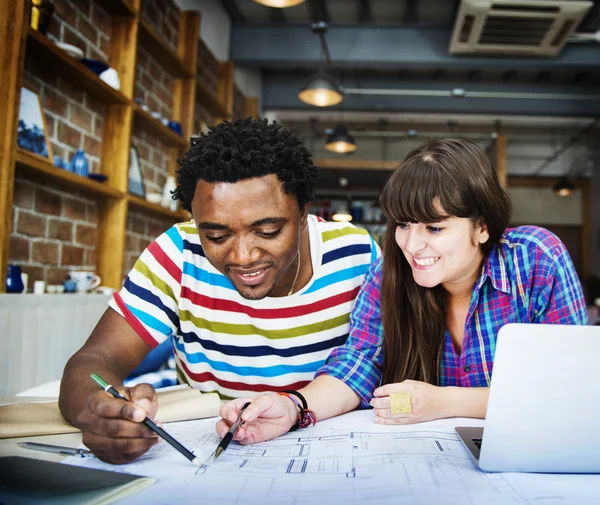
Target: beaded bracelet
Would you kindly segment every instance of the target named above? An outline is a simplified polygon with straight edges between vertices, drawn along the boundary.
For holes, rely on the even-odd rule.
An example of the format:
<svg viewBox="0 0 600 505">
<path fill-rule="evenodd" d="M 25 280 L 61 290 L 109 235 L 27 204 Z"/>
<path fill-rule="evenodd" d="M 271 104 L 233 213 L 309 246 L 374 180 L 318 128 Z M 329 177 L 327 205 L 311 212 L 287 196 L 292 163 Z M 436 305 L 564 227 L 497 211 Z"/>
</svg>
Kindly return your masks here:
<svg viewBox="0 0 600 505">
<path fill-rule="evenodd" d="M 289 431 L 294 431 L 300 428 L 306 428 L 312 424 L 316 424 L 318 418 L 315 412 L 309 409 L 306 400 L 302 394 L 296 391 L 291 390 L 288 390 L 277 393 L 278 395 L 287 397 L 299 408 L 298 421 L 295 425 L 291 427 Z"/>
</svg>

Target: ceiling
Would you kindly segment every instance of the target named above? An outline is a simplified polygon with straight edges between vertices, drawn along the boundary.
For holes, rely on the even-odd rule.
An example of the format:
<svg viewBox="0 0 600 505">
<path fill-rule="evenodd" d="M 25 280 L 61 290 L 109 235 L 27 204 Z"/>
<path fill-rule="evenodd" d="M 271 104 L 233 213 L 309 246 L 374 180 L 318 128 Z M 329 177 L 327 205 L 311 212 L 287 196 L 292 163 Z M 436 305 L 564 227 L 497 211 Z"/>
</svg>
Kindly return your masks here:
<svg viewBox="0 0 600 505">
<path fill-rule="evenodd" d="M 537 167 L 600 115 L 600 43 L 568 43 L 557 57 L 518 57 L 509 55 L 471 56 L 449 54 L 448 48 L 460 0 L 309 0 L 297 6 L 284 9 L 269 8 L 250 0 L 219 0 L 232 20 L 231 57 L 237 67 L 258 70 L 262 78 L 262 108 L 272 118 L 297 127 L 306 140 L 319 139 L 314 145 L 315 157 L 331 156 L 321 149 L 325 131 L 343 118 L 357 138 L 359 149 L 355 156 L 366 159 L 382 159 L 387 148 L 388 159 L 394 159 L 430 134 L 470 135 L 484 146 L 489 145 L 490 135 L 497 131 L 519 137 L 520 147 L 509 140 L 509 156 L 524 156 L 522 162 L 509 165 L 509 174 L 553 175 L 567 172 L 580 154 L 558 157 L 537 174 Z M 342 105 L 322 109 L 304 104 L 296 97 L 304 81 L 322 65 L 324 59 L 319 38 L 311 31 L 310 24 L 319 21 L 328 22 L 326 38 L 335 74 L 346 91 Z M 600 30 L 600 0 L 596 0 L 577 28 L 576 33 L 592 33 Z M 588 136 L 579 143 L 594 156 L 600 130 L 596 128 L 590 132 L 597 139 L 591 144 Z M 525 153 L 530 145 L 547 145 L 528 161 Z M 407 135 L 409 129 L 419 132 L 415 139 Z M 463 90 L 463 96 L 453 96 L 453 90 Z M 387 137 L 376 133 L 385 130 Z"/>
</svg>

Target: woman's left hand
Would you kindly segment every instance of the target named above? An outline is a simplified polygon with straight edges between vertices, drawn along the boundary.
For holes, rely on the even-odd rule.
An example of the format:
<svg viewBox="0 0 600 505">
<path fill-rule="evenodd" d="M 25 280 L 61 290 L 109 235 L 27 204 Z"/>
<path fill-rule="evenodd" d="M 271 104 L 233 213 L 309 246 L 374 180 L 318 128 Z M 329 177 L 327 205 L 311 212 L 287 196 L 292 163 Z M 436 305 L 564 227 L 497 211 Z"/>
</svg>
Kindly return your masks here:
<svg viewBox="0 0 600 505">
<path fill-rule="evenodd" d="M 381 424 L 409 424 L 433 420 L 447 417 L 444 413 L 445 399 L 444 388 L 432 385 L 425 382 L 409 380 L 398 383 L 387 384 L 378 388 L 374 392 L 374 397 L 369 404 L 374 408 L 375 422 Z M 400 414 L 392 414 L 390 407 L 390 394 L 399 392 L 408 393 L 410 396 L 412 412 Z"/>
</svg>

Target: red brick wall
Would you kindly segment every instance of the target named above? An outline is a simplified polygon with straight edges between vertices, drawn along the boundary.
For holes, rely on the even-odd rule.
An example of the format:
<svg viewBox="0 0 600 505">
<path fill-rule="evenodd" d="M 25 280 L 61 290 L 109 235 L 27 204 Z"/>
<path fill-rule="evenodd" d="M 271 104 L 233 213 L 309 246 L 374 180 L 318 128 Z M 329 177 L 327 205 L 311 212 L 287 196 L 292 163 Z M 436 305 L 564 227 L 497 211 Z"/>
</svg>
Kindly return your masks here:
<svg viewBox="0 0 600 505">
<path fill-rule="evenodd" d="M 35 280 L 44 280 L 48 284 L 61 284 L 69 270 L 96 270 L 96 257 L 98 210 L 96 202 L 92 201 L 84 194 L 74 193 L 55 184 L 38 184 L 30 179 L 19 176 L 15 181 L 13 211 L 13 228 L 11 232 L 9 259 L 10 263 L 21 265 L 22 270 L 29 274 L 29 288 Z"/>
<path fill-rule="evenodd" d="M 173 225 L 173 220 L 159 218 L 140 212 L 129 212 L 127 222 L 126 241 L 123 276 L 125 277 L 133 267 L 138 257 L 144 250 L 154 239 L 167 230 Z"/>
<path fill-rule="evenodd" d="M 172 49 L 176 50 L 177 46 L 180 17 L 180 11 L 173 0 L 143 0 L 141 12 L 143 18 L 157 30 Z"/>
</svg>

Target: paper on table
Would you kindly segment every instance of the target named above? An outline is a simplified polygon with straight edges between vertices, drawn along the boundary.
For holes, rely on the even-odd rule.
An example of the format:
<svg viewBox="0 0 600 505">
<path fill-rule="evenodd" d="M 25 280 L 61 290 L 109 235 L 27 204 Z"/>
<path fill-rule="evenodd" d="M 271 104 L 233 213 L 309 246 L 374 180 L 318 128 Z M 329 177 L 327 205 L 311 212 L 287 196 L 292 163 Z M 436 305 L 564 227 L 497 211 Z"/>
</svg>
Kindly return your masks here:
<svg viewBox="0 0 600 505">
<path fill-rule="evenodd" d="M 80 431 L 65 421 L 58 408 L 57 402 L 49 402 L 47 403 L 20 403 L 0 407 L 0 439 L 7 438 L 72 433 Z M 187 387 L 187 388 L 161 392 L 157 392 L 159 405 L 156 420 L 160 422 L 183 421 L 217 416 L 220 408 L 220 397 L 215 393 L 201 393 L 197 390 Z"/>
</svg>

